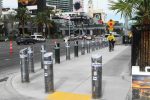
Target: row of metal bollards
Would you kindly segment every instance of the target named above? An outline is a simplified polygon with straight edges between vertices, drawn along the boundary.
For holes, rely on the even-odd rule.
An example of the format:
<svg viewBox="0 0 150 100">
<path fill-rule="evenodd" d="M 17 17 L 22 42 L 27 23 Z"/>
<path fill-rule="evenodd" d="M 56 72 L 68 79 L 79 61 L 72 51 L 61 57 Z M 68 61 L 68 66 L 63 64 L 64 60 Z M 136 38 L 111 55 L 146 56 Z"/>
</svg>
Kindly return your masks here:
<svg viewBox="0 0 150 100">
<path fill-rule="evenodd" d="M 44 71 L 45 87 L 45 93 L 54 92 L 54 86 L 53 69 L 53 53 L 51 52 L 46 52 L 45 45 L 42 45 L 41 48 L 41 66 L 42 70 L 44 67 Z M 102 56 L 98 55 L 93 55 L 91 59 L 92 66 L 92 98 L 95 99 L 100 98 L 102 94 Z M 22 82 L 29 82 L 29 72 L 34 72 L 34 67 L 33 52 L 33 48 L 30 47 L 20 50 L 20 55 L 21 73 L 21 78 Z M 81 55 L 85 55 L 85 50 L 87 47 L 87 53 L 90 53 L 90 50 L 92 46 L 92 51 L 96 50 L 100 48 L 100 44 L 97 42 L 92 42 L 92 44 L 90 47 L 90 43 L 91 42 L 87 41 L 87 45 L 85 47 L 85 41 L 82 41 L 81 44 Z M 55 43 L 55 63 L 60 63 L 60 45 L 59 43 Z M 66 43 L 66 60 L 70 60 L 70 47 L 68 43 Z M 79 49 L 78 41 L 75 41 L 74 50 L 74 56 L 77 57 L 78 57 L 78 47 Z"/>
<path fill-rule="evenodd" d="M 88 40 L 86 45 L 84 39 L 81 43 L 81 55 L 85 55 L 85 52 L 87 48 L 87 53 L 91 53 L 90 52 L 91 47 L 93 52 L 94 51 L 100 49 L 100 45 L 101 46 L 99 42 L 98 41 L 94 42 L 96 41 L 92 41 L 90 45 L 90 40 L 89 42 Z M 55 43 L 55 63 L 60 63 L 60 44 L 59 43 Z M 78 41 L 75 41 L 74 46 L 74 57 L 78 57 L 79 56 L 79 52 L 78 54 L 79 50 L 79 46 Z M 66 48 L 66 60 L 70 60 L 71 59 L 70 54 L 70 46 L 68 42 L 67 41 L 65 48 L 66 46 L 65 50 Z"/>
<path fill-rule="evenodd" d="M 21 76 L 22 82 L 29 82 L 30 81 L 29 78 L 29 72 L 34 72 L 34 66 L 33 53 L 33 49 L 30 47 L 20 50 L 20 57 L 21 71 Z"/>
</svg>

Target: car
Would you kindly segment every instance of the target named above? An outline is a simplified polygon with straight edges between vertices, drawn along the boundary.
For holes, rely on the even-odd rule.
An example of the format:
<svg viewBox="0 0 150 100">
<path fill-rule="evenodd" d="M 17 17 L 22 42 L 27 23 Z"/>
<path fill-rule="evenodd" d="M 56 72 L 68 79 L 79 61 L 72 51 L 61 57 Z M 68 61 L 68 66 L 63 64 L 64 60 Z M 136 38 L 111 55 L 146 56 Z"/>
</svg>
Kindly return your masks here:
<svg viewBox="0 0 150 100">
<path fill-rule="evenodd" d="M 93 35 L 87 35 L 86 40 L 90 40 L 95 39 L 95 36 Z"/>
<path fill-rule="evenodd" d="M 25 44 L 26 45 L 31 43 L 34 44 L 37 42 L 32 38 L 28 36 L 24 36 L 26 37 L 18 37 L 16 40 L 16 42 L 19 46 L 21 44 Z"/>
<path fill-rule="evenodd" d="M 37 42 L 45 42 L 47 40 L 41 35 L 35 34 L 30 36 Z"/>
<path fill-rule="evenodd" d="M 85 35 L 81 35 L 80 34 L 79 39 L 86 39 L 88 37 Z"/>
</svg>

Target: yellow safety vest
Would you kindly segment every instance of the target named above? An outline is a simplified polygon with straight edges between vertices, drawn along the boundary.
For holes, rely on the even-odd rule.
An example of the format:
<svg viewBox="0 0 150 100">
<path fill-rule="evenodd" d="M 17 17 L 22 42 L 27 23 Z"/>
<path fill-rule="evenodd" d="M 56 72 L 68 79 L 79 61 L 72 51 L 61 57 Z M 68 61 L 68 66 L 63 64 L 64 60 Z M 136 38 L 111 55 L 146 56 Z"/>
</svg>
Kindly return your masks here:
<svg viewBox="0 0 150 100">
<path fill-rule="evenodd" d="M 109 35 L 107 38 L 108 41 L 115 41 L 115 39 L 114 35 Z"/>
</svg>

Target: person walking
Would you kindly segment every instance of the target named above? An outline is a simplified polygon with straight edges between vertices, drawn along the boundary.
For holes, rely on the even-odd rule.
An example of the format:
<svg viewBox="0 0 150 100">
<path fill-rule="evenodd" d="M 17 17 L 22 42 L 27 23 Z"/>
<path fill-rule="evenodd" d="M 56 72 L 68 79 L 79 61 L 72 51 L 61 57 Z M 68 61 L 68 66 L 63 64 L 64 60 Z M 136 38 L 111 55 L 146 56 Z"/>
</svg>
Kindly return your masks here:
<svg viewBox="0 0 150 100">
<path fill-rule="evenodd" d="M 111 33 L 110 33 L 107 38 L 107 39 L 109 42 L 109 52 L 113 51 L 114 50 L 115 38 L 113 34 Z"/>
</svg>

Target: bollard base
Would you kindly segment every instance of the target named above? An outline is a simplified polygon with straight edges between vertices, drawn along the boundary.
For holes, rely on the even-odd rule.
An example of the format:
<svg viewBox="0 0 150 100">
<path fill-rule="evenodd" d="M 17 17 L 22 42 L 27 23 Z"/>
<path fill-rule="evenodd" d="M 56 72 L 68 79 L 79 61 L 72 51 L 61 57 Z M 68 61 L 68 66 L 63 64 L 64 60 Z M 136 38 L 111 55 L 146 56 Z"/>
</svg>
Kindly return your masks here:
<svg viewBox="0 0 150 100">
<path fill-rule="evenodd" d="M 103 98 L 99 98 L 97 99 L 90 99 L 93 100 L 107 100 Z"/>
<path fill-rule="evenodd" d="M 49 91 L 45 91 L 46 94 L 51 94 L 55 92 L 56 91 L 53 90 Z"/>
</svg>

